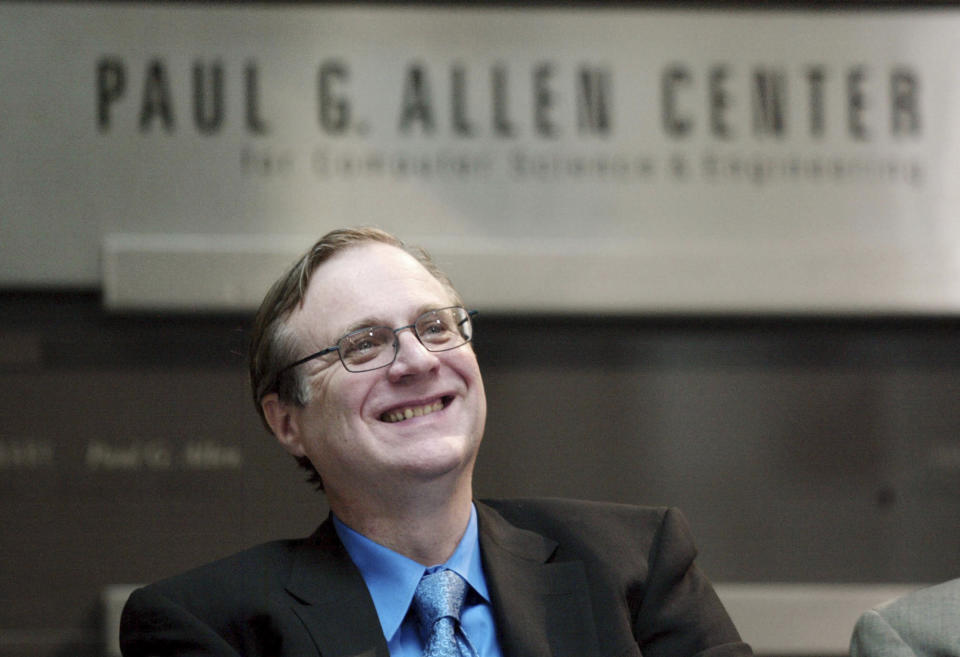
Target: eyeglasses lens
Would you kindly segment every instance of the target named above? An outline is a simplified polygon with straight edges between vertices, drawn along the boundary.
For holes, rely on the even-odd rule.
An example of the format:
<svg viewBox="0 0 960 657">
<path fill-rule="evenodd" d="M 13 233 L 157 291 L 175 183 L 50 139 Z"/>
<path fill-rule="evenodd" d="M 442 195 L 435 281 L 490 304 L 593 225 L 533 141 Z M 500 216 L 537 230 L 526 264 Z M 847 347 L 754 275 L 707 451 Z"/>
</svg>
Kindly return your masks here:
<svg viewBox="0 0 960 657">
<path fill-rule="evenodd" d="M 429 312 L 418 318 L 415 329 L 422 344 L 430 351 L 442 351 L 452 349 L 462 345 L 470 339 L 471 330 L 469 316 L 463 308 L 447 308 Z"/>
<path fill-rule="evenodd" d="M 363 371 L 384 366 L 390 363 L 394 356 L 394 333 L 389 327 L 374 327 L 367 329 L 363 329 L 347 335 L 338 342 L 340 356 L 343 363 L 350 371 Z"/>
</svg>

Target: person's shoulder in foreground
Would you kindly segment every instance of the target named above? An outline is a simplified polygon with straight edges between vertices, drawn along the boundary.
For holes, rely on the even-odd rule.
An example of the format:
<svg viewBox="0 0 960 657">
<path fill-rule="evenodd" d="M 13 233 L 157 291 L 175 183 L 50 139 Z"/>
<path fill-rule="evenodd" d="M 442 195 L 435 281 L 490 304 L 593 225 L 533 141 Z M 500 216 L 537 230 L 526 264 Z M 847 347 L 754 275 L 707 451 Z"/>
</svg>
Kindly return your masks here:
<svg viewBox="0 0 960 657">
<path fill-rule="evenodd" d="M 960 657 L 960 578 L 943 583 L 922 589 L 865 612 L 857 622 L 851 640 L 850 657 Z"/>
<path fill-rule="evenodd" d="M 534 655 L 680 657 L 686 655 L 751 656 L 707 579 L 695 565 L 696 551 L 685 520 L 676 509 L 558 499 L 519 499 L 477 501 L 481 547 L 506 656 Z M 122 630 L 124 655 L 284 655 L 385 654 L 376 615 L 358 572 L 327 521 L 308 539 L 268 543 L 135 591 L 124 611 Z"/>
</svg>

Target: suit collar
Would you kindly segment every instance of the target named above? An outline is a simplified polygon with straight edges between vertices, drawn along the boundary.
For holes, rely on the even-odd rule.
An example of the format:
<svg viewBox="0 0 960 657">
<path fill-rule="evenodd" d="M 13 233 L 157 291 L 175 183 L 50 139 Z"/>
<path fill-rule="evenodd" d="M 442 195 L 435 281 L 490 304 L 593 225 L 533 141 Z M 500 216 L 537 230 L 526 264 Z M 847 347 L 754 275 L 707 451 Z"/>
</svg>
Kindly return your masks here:
<svg viewBox="0 0 960 657">
<path fill-rule="evenodd" d="M 374 606 L 361 576 L 336 534 L 329 517 L 311 537 L 298 547 L 286 588 L 293 598 L 290 606 L 304 624 L 322 657 L 388 657 L 388 650 Z"/>
<path fill-rule="evenodd" d="M 559 545 L 550 538 L 512 525 L 489 506 L 477 502 L 481 549 L 485 571 L 491 594 L 501 647 L 506 657 L 595 657 L 599 652 L 584 563 L 580 561 L 553 561 Z"/>
<path fill-rule="evenodd" d="M 512 525 L 489 506 L 477 502 L 481 552 L 504 657 L 597 657 L 599 653 L 584 563 L 580 561 L 554 561 L 559 545 L 550 538 Z M 345 550 L 328 518 L 311 537 L 298 547 L 286 589 L 291 596 L 291 608 L 304 624 L 322 657 L 390 657 L 375 608 L 360 574 Z"/>
</svg>

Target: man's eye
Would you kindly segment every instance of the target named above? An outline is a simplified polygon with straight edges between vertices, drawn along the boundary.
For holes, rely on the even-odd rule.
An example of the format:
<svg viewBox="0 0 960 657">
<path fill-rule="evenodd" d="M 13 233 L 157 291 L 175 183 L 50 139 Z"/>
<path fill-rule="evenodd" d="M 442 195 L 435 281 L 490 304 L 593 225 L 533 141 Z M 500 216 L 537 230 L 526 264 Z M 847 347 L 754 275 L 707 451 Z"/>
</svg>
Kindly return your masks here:
<svg viewBox="0 0 960 657">
<path fill-rule="evenodd" d="M 454 333 L 451 327 L 441 319 L 437 319 L 432 321 L 425 327 L 419 331 L 420 339 L 433 344 L 440 344 L 448 342 L 452 339 Z"/>
<path fill-rule="evenodd" d="M 341 345 L 341 352 L 344 357 L 353 361 L 363 361 L 374 357 L 381 352 L 386 343 L 386 337 L 380 335 L 376 332 L 362 332 L 359 334 L 345 339 Z"/>
</svg>

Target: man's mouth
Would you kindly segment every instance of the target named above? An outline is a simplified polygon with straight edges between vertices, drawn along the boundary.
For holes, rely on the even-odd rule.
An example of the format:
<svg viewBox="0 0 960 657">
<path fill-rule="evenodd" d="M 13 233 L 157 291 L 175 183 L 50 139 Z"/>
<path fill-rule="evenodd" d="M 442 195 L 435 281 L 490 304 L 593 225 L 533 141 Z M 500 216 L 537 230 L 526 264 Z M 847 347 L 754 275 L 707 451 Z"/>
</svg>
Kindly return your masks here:
<svg viewBox="0 0 960 657">
<path fill-rule="evenodd" d="M 383 422 L 393 423 L 398 422 L 416 417 L 424 416 L 443 409 L 450 401 L 450 397 L 444 397 L 431 403 L 415 406 L 396 408 L 383 413 L 380 418 Z"/>
</svg>

